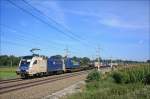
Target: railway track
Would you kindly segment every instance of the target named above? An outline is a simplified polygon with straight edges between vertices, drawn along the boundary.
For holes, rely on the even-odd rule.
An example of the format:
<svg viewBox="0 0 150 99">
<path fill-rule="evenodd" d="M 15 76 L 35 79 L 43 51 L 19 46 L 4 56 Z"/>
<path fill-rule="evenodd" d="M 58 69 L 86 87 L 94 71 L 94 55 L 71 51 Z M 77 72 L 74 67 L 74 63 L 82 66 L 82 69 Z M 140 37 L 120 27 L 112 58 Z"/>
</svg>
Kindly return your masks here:
<svg viewBox="0 0 150 99">
<path fill-rule="evenodd" d="M 22 89 L 31 87 L 44 84 L 53 82 L 59 80 L 72 77 L 87 73 L 89 72 L 89 70 L 87 71 L 82 71 L 78 72 L 70 73 L 59 75 L 52 77 L 54 76 L 47 77 L 49 78 L 40 79 L 32 80 L 28 82 L 26 82 L 22 81 L 11 85 L 11 84 L 6 85 L 8 84 L 4 85 L 6 86 L 1 86 L 0 89 L 0 94 L 6 93 Z"/>
<path fill-rule="evenodd" d="M 19 81 L 23 81 L 22 80 L 21 78 L 17 78 L 13 79 L 3 80 L 0 80 L 0 84 L 7 83 L 15 82 Z"/>
</svg>

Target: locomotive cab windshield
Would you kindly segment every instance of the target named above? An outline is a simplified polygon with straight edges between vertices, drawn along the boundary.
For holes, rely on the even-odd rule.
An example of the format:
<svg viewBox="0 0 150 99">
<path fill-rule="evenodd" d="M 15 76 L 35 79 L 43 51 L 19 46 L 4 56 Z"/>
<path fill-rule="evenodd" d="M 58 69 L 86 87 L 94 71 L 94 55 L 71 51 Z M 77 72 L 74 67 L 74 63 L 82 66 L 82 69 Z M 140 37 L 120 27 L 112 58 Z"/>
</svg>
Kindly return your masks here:
<svg viewBox="0 0 150 99">
<path fill-rule="evenodd" d="M 25 56 L 21 59 L 20 66 L 21 67 L 29 67 L 30 64 L 33 57 L 34 56 Z"/>
<path fill-rule="evenodd" d="M 30 65 L 30 61 L 26 60 L 21 60 L 20 67 L 28 67 Z"/>
</svg>

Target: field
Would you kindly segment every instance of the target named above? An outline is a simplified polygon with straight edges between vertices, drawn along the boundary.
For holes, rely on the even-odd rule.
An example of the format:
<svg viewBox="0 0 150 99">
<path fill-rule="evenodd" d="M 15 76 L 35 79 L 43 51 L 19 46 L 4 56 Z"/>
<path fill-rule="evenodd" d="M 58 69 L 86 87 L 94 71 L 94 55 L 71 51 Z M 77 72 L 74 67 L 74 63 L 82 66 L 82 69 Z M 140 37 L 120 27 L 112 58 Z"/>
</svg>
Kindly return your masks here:
<svg viewBox="0 0 150 99">
<path fill-rule="evenodd" d="M 0 79 L 10 79 L 17 78 L 17 76 L 15 72 L 16 72 L 16 68 L 18 67 L 11 67 L 13 68 L 7 67 L 0 67 Z"/>
<path fill-rule="evenodd" d="M 73 94 L 73 95 L 65 97 L 67 99 L 149 99 L 150 95 L 150 65 L 148 64 L 144 64 L 146 65 L 140 65 L 133 67 L 120 69 L 120 70 L 102 75 L 102 74 L 96 71 L 94 71 L 88 75 L 86 82 L 86 85 L 82 92 Z"/>
</svg>

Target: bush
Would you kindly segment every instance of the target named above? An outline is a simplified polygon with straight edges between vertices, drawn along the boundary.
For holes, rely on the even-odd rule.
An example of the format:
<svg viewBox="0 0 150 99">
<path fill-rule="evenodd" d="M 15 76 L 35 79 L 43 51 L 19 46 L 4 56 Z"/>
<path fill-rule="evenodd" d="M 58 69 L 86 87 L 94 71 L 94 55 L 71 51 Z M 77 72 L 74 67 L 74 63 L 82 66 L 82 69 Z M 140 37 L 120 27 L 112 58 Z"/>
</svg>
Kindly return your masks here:
<svg viewBox="0 0 150 99">
<path fill-rule="evenodd" d="M 146 84 L 150 84 L 150 73 L 144 77 L 144 83 Z"/>
<path fill-rule="evenodd" d="M 116 83 L 122 83 L 123 81 L 122 77 L 123 79 L 123 75 L 119 72 L 114 72 L 112 75 L 112 77 Z"/>
<path fill-rule="evenodd" d="M 101 75 L 99 71 L 95 70 L 90 73 L 88 75 L 86 79 L 86 82 L 99 81 L 101 79 Z"/>
</svg>

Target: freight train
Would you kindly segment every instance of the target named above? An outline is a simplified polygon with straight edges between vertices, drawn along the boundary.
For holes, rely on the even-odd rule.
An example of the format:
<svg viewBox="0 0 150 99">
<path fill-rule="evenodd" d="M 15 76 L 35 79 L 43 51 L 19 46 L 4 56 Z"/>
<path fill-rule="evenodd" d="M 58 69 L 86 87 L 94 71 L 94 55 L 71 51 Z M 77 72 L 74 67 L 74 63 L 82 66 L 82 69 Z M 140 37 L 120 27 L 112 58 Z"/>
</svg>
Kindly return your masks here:
<svg viewBox="0 0 150 99">
<path fill-rule="evenodd" d="M 20 78 L 25 78 L 39 76 L 49 75 L 55 73 L 62 73 L 74 71 L 89 69 L 89 67 L 81 67 L 80 64 L 79 60 L 74 60 L 71 58 L 64 58 L 60 57 L 52 56 L 49 58 L 48 58 L 44 56 L 34 55 L 30 55 L 32 56 L 25 56 L 21 58 L 18 69 L 17 69 L 16 73 L 22 77 Z"/>
</svg>

